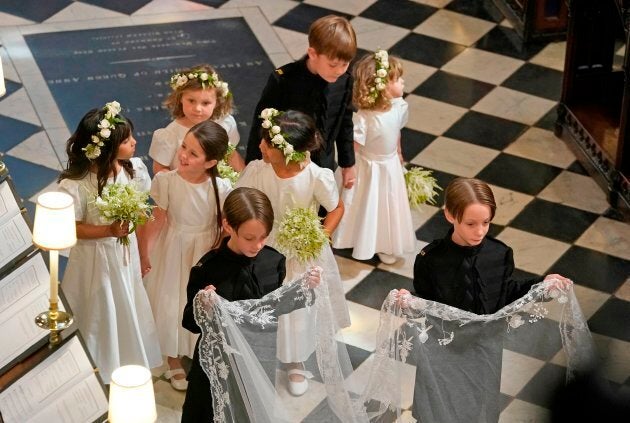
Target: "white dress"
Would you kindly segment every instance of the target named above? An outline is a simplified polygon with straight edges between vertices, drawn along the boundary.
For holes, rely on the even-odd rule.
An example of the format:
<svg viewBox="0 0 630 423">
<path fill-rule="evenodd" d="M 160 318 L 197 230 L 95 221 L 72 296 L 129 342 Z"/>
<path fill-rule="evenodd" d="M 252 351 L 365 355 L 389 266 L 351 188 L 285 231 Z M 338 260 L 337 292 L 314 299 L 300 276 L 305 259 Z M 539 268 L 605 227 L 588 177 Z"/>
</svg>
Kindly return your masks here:
<svg viewBox="0 0 630 423">
<path fill-rule="evenodd" d="M 164 128 L 158 129 L 154 132 L 148 155 L 155 161 L 163 165 L 168 165 L 170 169 L 176 169 L 178 165 L 176 154 L 177 150 L 190 128 L 183 126 L 175 120 Z M 237 146 L 240 140 L 240 137 L 235 119 L 231 114 L 215 121 L 225 129 L 228 135 L 228 141 L 233 146 Z"/>
<path fill-rule="evenodd" d="M 210 249 L 217 234 L 216 211 L 216 201 L 211 179 L 199 184 L 193 184 L 183 179 L 176 170 L 161 172 L 154 177 L 151 189 L 151 195 L 157 206 L 167 212 L 166 223 L 157 238 L 150 256 L 152 269 L 145 279 L 148 294 L 157 326 L 161 350 L 164 355 L 174 357 L 185 355 L 192 358 L 197 336 L 182 327 L 182 314 L 187 301 L 187 285 L 192 267 Z M 217 184 L 221 206 L 231 188 L 230 182 L 217 177 Z"/>
<path fill-rule="evenodd" d="M 62 288 L 68 300 L 81 333 L 105 383 L 109 385 L 112 371 L 123 365 L 136 364 L 152 368 L 161 365 L 162 359 L 155 325 L 147 295 L 142 281 L 136 235 L 129 234 L 129 262 L 125 266 L 124 249 L 115 237 L 92 239 L 79 239 L 71 251 L 62 284 Z M 86 224 L 105 225 L 111 222 L 101 217 L 93 203 L 97 190 L 96 174 L 90 173 L 81 180 L 62 179 L 59 189 L 73 196 L 76 220 Z M 136 177 L 132 181 L 124 170 L 117 173 L 115 181 L 111 177 L 108 183 L 136 184 L 137 189 L 149 190 L 150 178 L 146 167 L 139 158 L 131 158 Z"/>
<path fill-rule="evenodd" d="M 375 253 L 382 253 L 398 256 L 415 251 L 415 236 L 403 173 L 403 169 L 397 154 L 398 137 L 408 118 L 408 104 L 401 98 L 395 98 L 389 111 L 383 112 L 379 111 L 361 110 L 353 115 L 354 139 L 360 146 L 356 154 L 356 184 L 352 189 L 342 191 L 342 197 L 345 207 L 345 213 L 333 237 L 334 248 L 353 248 L 352 257 L 361 260 L 371 259 Z"/>
<path fill-rule="evenodd" d="M 290 178 L 281 178 L 277 176 L 271 165 L 260 159 L 249 163 L 242 173 L 236 185 L 257 188 L 269 197 L 274 213 L 274 226 L 267 241 L 268 245 L 277 248 L 276 239 L 277 227 L 282 220 L 287 209 L 312 207 L 317 211 L 320 205 L 328 211 L 332 211 L 337 207 L 339 200 L 338 190 L 332 171 L 310 162 L 299 174 Z M 312 321 L 315 316 L 305 316 L 305 310 L 301 309 L 281 317 L 278 332 L 278 358 L 284 363 L 305 361 L 314 349 L 314 345 L 308 342 L 314 340 Z M 337 326 L 341 328 L 350 326 L 350 317 L 337 265 L 330 247 L 326 247 L 319 258 L 312 263 L 323 268 L 322 278 L 327 284 L 331 305 Z M 296 259 L 287 259 L 286 266 L 287 270 L 286 282 L 291 281 L 304 272 L 307 266 L 299 263 Z M 287 318 L 292 316 L 297 318 Z"/>
</svg>

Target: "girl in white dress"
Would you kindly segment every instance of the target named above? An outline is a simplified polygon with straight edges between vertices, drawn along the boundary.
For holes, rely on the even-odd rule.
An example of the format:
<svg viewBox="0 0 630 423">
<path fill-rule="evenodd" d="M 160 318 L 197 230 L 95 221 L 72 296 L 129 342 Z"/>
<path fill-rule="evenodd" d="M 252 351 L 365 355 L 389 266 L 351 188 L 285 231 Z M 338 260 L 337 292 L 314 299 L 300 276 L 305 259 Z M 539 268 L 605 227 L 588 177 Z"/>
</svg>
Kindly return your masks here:
<svg viewBox="0 0 630 423">
<path fill-rule="evenodd" d="M 155 174 L 151 189 L 151 195 L 157 206 L 153 212 L 155 219 L 146 225 L 146 243 L 141 244 L 140 253 L 144 274 L 150 271 L 145 282 L 157 326 L 162 353 L 166 355 L 169 369 L 165 376 L 170 379 L 171 385 L 178 390 L 185 390 L 188 386 L 179 356 L 193 356 L 197 336 L 182 327 L 182 315 L 187 299 L 186 290 L 191 268 L 210 248 L 218 245 L 221 233 L 221 207 L 232 186 L 228 181 L 217 177 L 217 162 L 226 154 L 228 143 L 227 133 L 219 124 L 208 120 L 193 126 L 187 134 L 177 152 L 178 165 L 176 170 Z"/>
<path fill-rule="evenodd" d="M 358 61 L 354 69 L 353 102 L 359 110 L 353 115 L 357 179 L 354 187 L 341 193 L 347 210 L 333 238 L 334 248 L 353 248 L 352 257 L 361 260 L 371 259 L 376 252 L 383 263 L 392 264 L 404 254 L 415 251 L 415 237 L 405 183 L 400 141 L 401 129 L 406 125 L 408 118 L 408 105 L 402 98 L 404 85 L 402 63 L 394 57 L 390 58 L 384 50 L 367 55 Z"/>
<path fill-rule="evenodd" d="M 71 250 L 62 285 L 81 333 L 105 383 L 109 385 L 112 371 L 123 365 L 136 364 L 151 368 L 161 365 L 162 361 L 156 329 L 148 299 L 142 281 L 136 233 L 129 234 L 129 222 L 109 221 L 101 217 L 94 201 L 106 185 L 114 183 L 134 184 L 137 189 L 148 191 L 150 187 L 150 178 L 146 167 L 139 158 L 133 158 L 136 142 L 132 134 L 132 125 L 125 117 L 119 114 L 120 106 L 117 102 L 112 102 L 102 109 L 92 109 L 83 117 L 74 133 L 68 141 L 66 149 L 68 157 L 67 167 L 59 177 L 60 189 L 73 197 L 76 217 L 77 243 Z M 125 251 L 117 238 L 129 236 L 129 261 L 125 256 Z"/>
<path fill-rule="evenodd" d="M 235 119 L 231 114 L 233 109 L 232 96 L 227 83 L 222 80 L 211 65 L 199 65 L 172 75 L 170 82 L 172 92 L 163 104 L 170 110 L 174 120 L 164 128 L 157 129 L 154 133 L 148 155 L 153 159 L 153 173 L 176 169 L 178 165 L 177 150 L 188 131 L 192 126 L 207 120 L 211 120 L 221 125 L 227 132 L 230 144 L 235 147 L 239 144 L 240 137 Z M 237 171 L 241 171 L 244 167 L 244 162 L 238 152 L 234 151 L 228 159 L 228 164 Z"/>
<path fill-rule="evenodd" d="M 250 162 L 242 173 L 236 185 L 257 188 L 266 194 L 271 202 L 275 217 L 275 223 L 266 244 L 276 248 L 277 225 L 282 222 L 284 216 L 288 209 L 313 207 L 316 211 L 321 205 L 327 212 L 323 220 L 323 227 L 329 236 L 333 234 L 344 212 L 343 202 L 340 200 L 334 176 L 330 169 L 322 168 L 310 161 L 310 151 L 316 150 L 321 144 L 321 137 L 312 119 L 302 112 L 294 111 L 279 112 L 274 109 L 265 109 L 261 114 L 267 122 L 272 122 L 271 127 L 262 129 L 260 147 L 263 159 Z M 280 361 L 296 366 L 307 359 L 314 350 L 313 320 L 314 318 L 302 309 L 280 317 L 278 332 L 278 352 Z M 326 246 L 319 257 L 313 264 L 323 268 L 322 280 L 327 284 L 331 303 L 338 327 L 346 327 L 350 325 L 350 318 L 337 265 L 330 247 Z M 296 396 L 306 392 L 307 382 L 304 374 L 293 371 L 289 379 L 289 391 Z M 295 259 L 287 259 L 286 267 L 288 271 L 284 282 L 290 282 L 303 273 L 306 266 Z M 281 134 L 282 141 L 274 135 Z"/>
</svg>

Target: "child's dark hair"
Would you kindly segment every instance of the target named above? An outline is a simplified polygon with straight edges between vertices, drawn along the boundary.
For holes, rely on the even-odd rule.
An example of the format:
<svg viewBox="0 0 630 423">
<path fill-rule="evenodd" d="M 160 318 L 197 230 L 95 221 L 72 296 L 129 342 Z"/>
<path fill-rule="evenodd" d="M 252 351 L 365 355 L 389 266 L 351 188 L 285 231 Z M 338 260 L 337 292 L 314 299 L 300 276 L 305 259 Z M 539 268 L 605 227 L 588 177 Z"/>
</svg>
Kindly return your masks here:
<svg viewBox="0 0 630 423">
<path fill-rule="evenodd" d="M 233 100 L 232 95 L 222 96 L 220 90 L 214 87 L 212 83 L 205 82 L 203 83 L 197 78 L 188 79 L 187 83 L 179 87 L 173 89 L 169 95 L 163 103 L 165 107 L 169 110 L 173 118 L 177 119 L 184 117 L 182 102 L 182 97 L 185 91 L 194 90 L 211 89 L 215 91 L 216 97 L 216 104 L 210 119 L 217 120 L 222 118 L 233 112 Z M 186 75 L 192 73 L 197 73 L 204 72 L 210 75 L 217 74 L 216 70 L 210 65 L 206 64 L 202 64 L 193 67 L 181 70 L 178 74 Z"/>
<path fill-rule="evenodd" d="M 243 187 L 239 187 L 232 191 L 227 197 L 225 201 L 223 210 L 226 221 L 234 230 L 238 232 L 238 228 L 244 223 L 252 219 L 259 220 L 264 226 L 268 235 L 272 230 L 274 218 L 274 214 L 270 200 L 263 192 L 255 188 Z"/>
<path fill-rule="evenodd" d="M 294 151 L 303 152 L 307 151 L 311 152 L 319 150 L 323 145 L 324 141 L 312 118 L 304 113 L 296 110 L 289 110 L 274 118 L 274 124 L 280 126 L 282 134 L 287 142 L 293 146 Z M 261 128 L 261 136 L 268 144 L 272 146 L 270 131 L 266 129 Z"/>
<path fill-rule="evenodd" d="M 340 16 L 332 15 L 328 15 L 318 19 L 312 23 L 309 29 L 308 37 L 309 47 L 313 48 L 318 54 L 323 54 L 332 60 L 336 59 L 350 62 L 356 54 L 357 46 L 356 35 L 354 29 L 348 20 Z"/>
<path fill-rule="evenodd" d="M 121 114 L 116 115 L 122 122 L 116 124 L 111 133 L 100 148 L 100 155 L 92 160 L 88 159 L 83 149 L 93 143 L 92 138 L 100 132 L 98 125 L 105 117 L 107 110 L 103 109 L 93 109 L 87 112 L 79 123 L 77 128 L 68 140 L 66 146 L 66 151 L 68 158 L 67 165 L 58 178 L 58 182 L 64 179 L 79 180 L 86 176 L 91 169 L 96 169 L 98 196 L 106 184 L 111 172 L 116 173 L 115 162 L 120 144 L 132 135 L 133 129 L 133 123 Z M 130 177 L 134 178 L 134 171 L 130 160 L 117 160 Z"/>
<path fill-rule="evenodd" d="M 215 122 L 207 120 L 193 126 L 188 132 L 194 136 L 199 143 L 204 152 L 206 161 L 214 160 L 219 161 L 225 156 L 228 146 L 228 135 L 224 128 Z M 217 234 L 213 246 L 218 246 L 221 236 L 222 217 L 219 194 L 216 178 L 218 177 L 218 170 L 216 165 L 206 170 L 212 182 L 217 208 Z"/>
<path fill-rule="evenodd" d="M 459 177 L 449 183 L 445 191 L 445 208 L 458 222 L 462 221 L 466 207 L 472 204 L 478 204 L 487 205 L 490 209 L 491 215 L 490 220 L 494 219 L 496 208 L 496 203 L 491 189 L 486 183 L 478 179 Z"/>
</svg>

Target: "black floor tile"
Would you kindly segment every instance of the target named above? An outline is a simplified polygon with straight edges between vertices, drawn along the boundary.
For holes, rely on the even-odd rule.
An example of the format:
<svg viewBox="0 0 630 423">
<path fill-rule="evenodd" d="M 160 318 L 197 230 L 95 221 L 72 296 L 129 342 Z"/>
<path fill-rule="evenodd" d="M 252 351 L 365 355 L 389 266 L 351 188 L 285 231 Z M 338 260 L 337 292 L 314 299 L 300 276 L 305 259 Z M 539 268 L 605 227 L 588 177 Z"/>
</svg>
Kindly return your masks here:
<svg viewBox="0 0 630 423">
<path fill-rule="evenodd" d="M 536 195 L 550 183 L 561 171 L 561 169 L 538 162 L 503 153 L 501 153 L 475 177 L 483 180 L 488 183 L 532 195 Z"/>
<path fill-rule="evenodd" d="M 409 29 L 413 29 L 438 10 L 433 7 L 417 3 L 410 0 L 378 0 L 361 13 L 359 16 L 397 26 Z"/>
<path fill-rule="evenodd" d="M 541 42 L 532 42 L 525 44 L 514 29 L 501 26 L 496 26 L 475 43 L 474 47 L 483 50 L 512 57 L 523 60 L 528 60 L 543 49 L 547 43 Z"/>
<path fill-rule="evenodd" d="M 401 275 L 378 269 L 374 269 L 370 274 L 365 277 L 362 281 L 346 294 L 346 298 L 351 301 L 376 309 L 380 310 L 384 301 L 389 293 L 393 289 L 406 289 L 413 292 L 413 284 L 411 279 Z"/>
<path fill-rule="evenodd" d="M 308 33 L 311 24 L 319 18 L 332 14 L 345 17 L 350 20 L 352 16 L 328 9 L 316 6 L 305 4 L 300 4 L 294 8 L 273 23 L 273 25 L 299 32 Z"/>
<path fill-rule="evenodd" d="M 581 175 L 588 176 L 588 173 L 580 163 L 580 162 L 576 160 L 566 169 L 568 170 Z"/>
<path fill-rule="evenodd" d="M 518 138 L 527 128 L 527 126 L 516 122 L 485 114 L 470 110 L 448 129 L 444 136 L 455 139 L 472 143 L 481 146 L 502 150 Z"/>
<path fill-rule="evenodd" d="M 500 408 L 501 412 L 512 402 L 514 398 L 511 396 L 507 395 L 503 393 L 499 393 Z"/>
<path fill-rule="evenodd" d="M 404 160 L 409 161 L 413 159 L 431 143 L 437 136 L 407 128 L 403 128 L 401 131 L 401 147 Z"/>
<path fill-rule="evenodd" d="M 550 111 L 545 114 L 534 126 L 540 128 L 552 131 L 554 131 L 557 118 L 557 106 L 554 106 Z"/>
<path fill-rule="evenodd" d="M 353 369 L 357 369 L 372 353 L 361 348 L 348 344 L 339 344 L 346 348 Z"/>
<path fill-rule="evenodd" d="M 513 274 L 512 273 L 512 278 L 516 280 L 527 280 L 541 277 L 541 275 L 539 275 L 532 273 L 516 268 L 515 267 Z"/>
<path fill-rule="evenodd" d="M 5 85 L 6 91 L 5 96 L 8 97 L 22 87 L 22 84 L 6 79 L 5 80 Z"/>
<path fill-rule="evenodd" d="M 0 153 L 5 153 L 31 136 L 41 130 L 41 128 L 32 124 L 6 116 L 0 115 L 0 134 L 3 134 L 0 138 Z"/>
<path fill-rule="evenodd" d="M 562 90 L 562 72 L 549 68 L 529 63 L 527 63 L 521 67 L 505 81 L 502 84 L 502 86 L 537 96 L 546 98 L 555 101 L 559 101 Z"/>
<path fill-rule="evenodd" d="M 538 405 L 545 408 L 549 408 L 552 404 L 557 390 L 563 387 L 566 382 L 566 368 L 554 364 L 546 363 L 540 370 L 525 386 L 515 397 L 524 401 Z"/>
<path fill-rule="evenodd" d="M 150 0 L 81 0 L 81 2 L 90 4 L 107 9 L 130 15 L 146 5 L 152 1 Z"/>
<path fill-rule="evenodd" d="M 374 255 L 371 259 L 367 260 L 358 260 L 352 257 L 353 248 L 347 248 L 345 249 L 333 249 L 334 254 L 338 256 L 353 260 L 359 262 L 376 266 L 381 263 L 380 262 L 380 261 L 376 255 Z"/>
<path fill-rule="evenodd" d="M 431 242 L 437 239 L 443 238 L 448 232 L 452 225 L 447 221 L 442 211 L 439 211 L 424 223 L 421 227 L 416 230 L 416 239 L 426 242 Z"/>
<path fill-rule="evenodd" d="M 577 246 L 571 246 L 550 269 L 548 273 L 558 273 L 571 279 L 576 283 L 590 288 L 609 293 L 613 293 L 623 284 L 630 273 L 630 264 L 628 261 L 589 249 Z"/>
<path fill-rule="evenodd" d="M 490 84 L 441 71 L 438 71 L 413 91 L 414 94 L 438 100 L 447 103 L 453 104 L 461 107 L 470 108 L 491 91 L 495 86 Z"/>
<path fill-rule="evenodd" d="M 544 361 L 550 361 L 562 348 L 562 341 L 558 322 L 553 320 L 544 318 L 532 323 L 529 322 L 530 316 L 528 313 L 522 313 L 521 317 L 525 320 L 525 324 L 505 334 L 504 348 L 514 352 Z M 542 303 L 543 308 L 546 303 Z"/>
<path fill-rule="evenodd" d="M 606 301 L 588 321 L 588 325 L 591 331 L 625 341 L 630 343 L 630 302 L 615 297 L 611 297 Z M 620 323 L 625 321 L 625 324 Z"/>
<path fill-rule="evenodd" d="M 547 201 L 536 198 L 525 206 L 525 208 L 515 217 L 510 226 L 518 229 L 565 242 L 572 243 L 579 238 L 586 229 L 598 218 L 597 214 L 592 213 L 557 203 Z"/>
<path fill-rule="evenodd" d="M 390 49 L 390 53 L 398 56 L 404 59 L 439 68 L 463 51 L 466 47 L 461 45 L 419 34 L 411 33 L 398 42 Z"/>
<path fill-rule="evenodd" d="M 1 159 L 5 164 L 14 182 L 17 191 L 21 198 L 25 201 L 43 189 L 48 184 L 43 184 L 42 181 L 54 181 L 60 173 L 55 170 L 10 156 L 5 156 Z M 5 133 L 0 131 L 0 133 Z"/>
<path fill-rule="evenodd" d="M 460 13 L 469 16 L 494 22 L 499 24 L 505 18 L 498 8 L 493 4 L 492 0 L 477 0 L 473 1 L 469 0 L 452 0 L 445 8 L 445 9 Z"/>
<path fill-rule="evenodd" d="M 32 21 L 41 22 L 49 18 L 73 3 L 71 0 L 49 0 L 45 1 L 36 1 L 32 2 L 26 1 L 0 1 L 0 12 L 18 16 Z"/>
</svg>

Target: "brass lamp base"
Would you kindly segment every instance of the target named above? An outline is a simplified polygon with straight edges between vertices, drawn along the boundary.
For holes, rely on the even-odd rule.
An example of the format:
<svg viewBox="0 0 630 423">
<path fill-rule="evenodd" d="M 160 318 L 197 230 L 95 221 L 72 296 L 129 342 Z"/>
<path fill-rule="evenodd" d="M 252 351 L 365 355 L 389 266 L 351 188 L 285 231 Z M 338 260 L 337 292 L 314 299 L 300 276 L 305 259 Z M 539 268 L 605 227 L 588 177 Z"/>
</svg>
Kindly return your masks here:
<svg viewBox="0 0 630 423">
<path fill-rule="evenodd" d="M 51 303 L 48 311 L 43 312 L 36 316 L 35 321 L 36 324 L 43 329 L 47 329 L 50 331 L 49 344 L 52 346 L 59 344 L 61 340 L 59 333 L 61 330 L 65 329 L 73 323 L 73 316 L 67 312 L 58 310 L 57 303 Z"/>
</svg>

